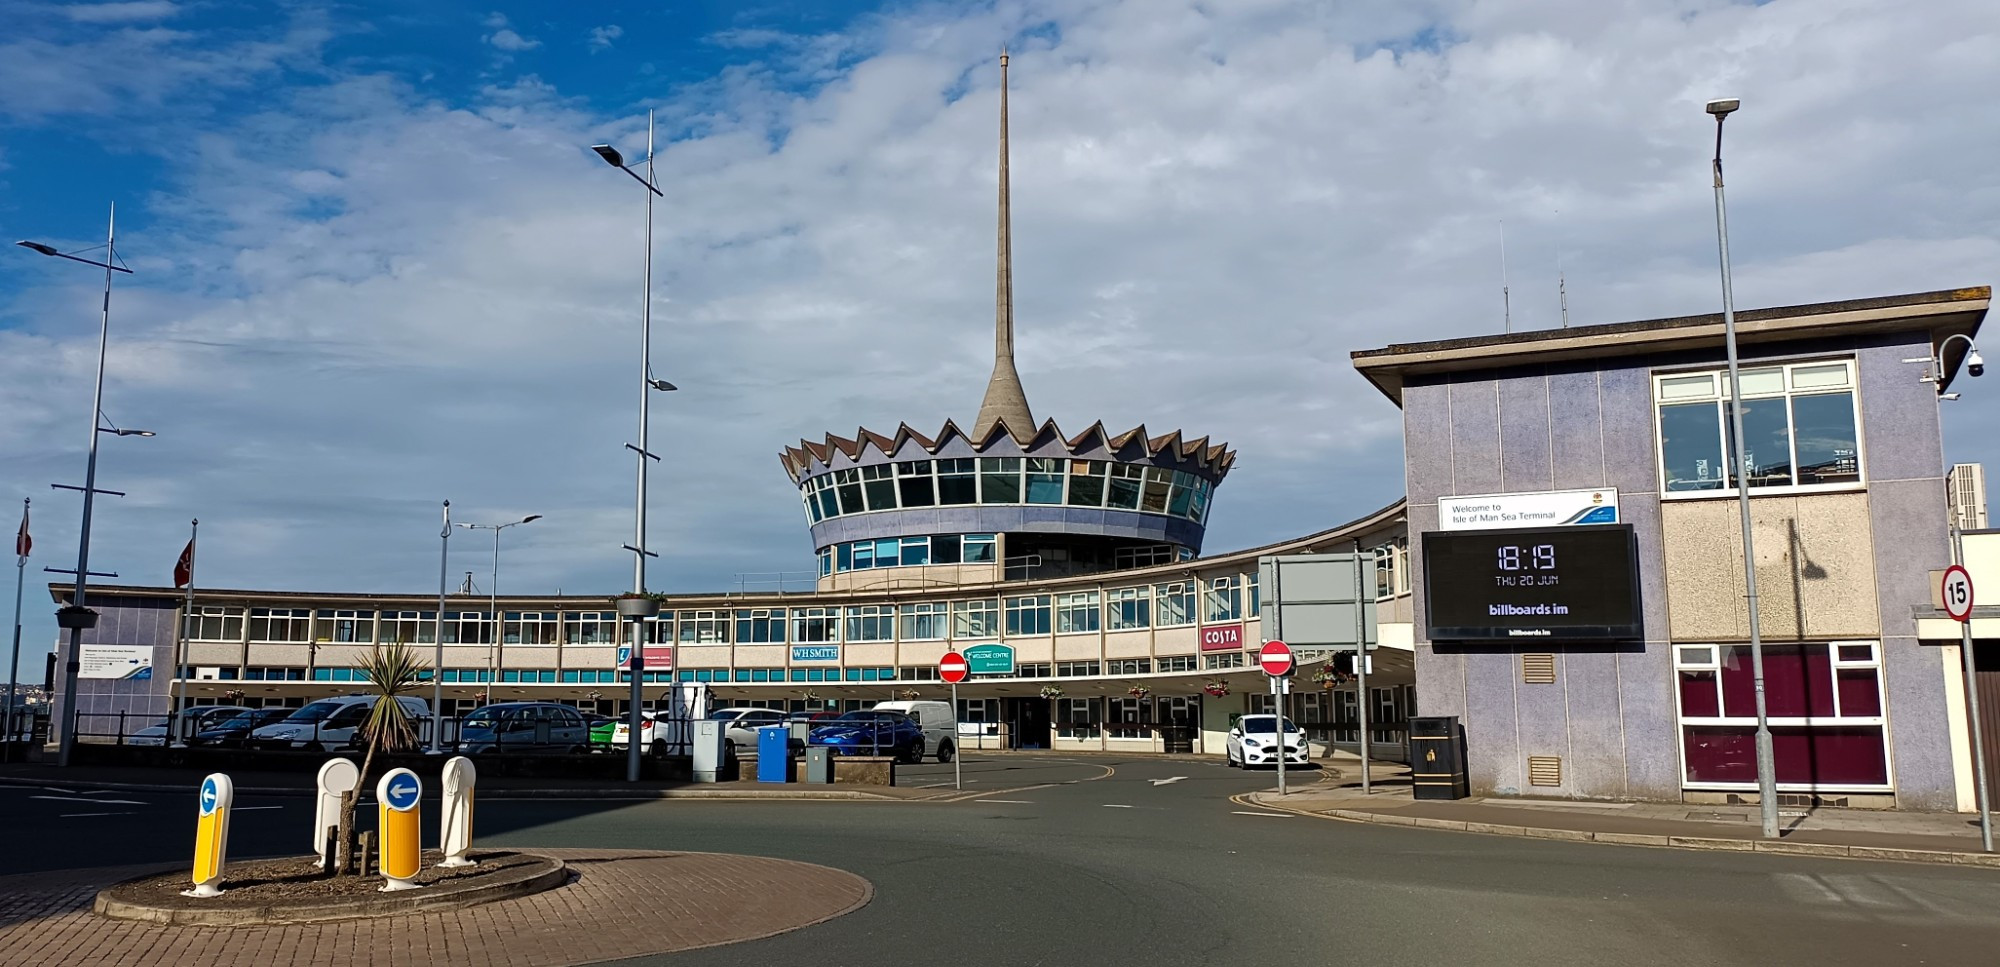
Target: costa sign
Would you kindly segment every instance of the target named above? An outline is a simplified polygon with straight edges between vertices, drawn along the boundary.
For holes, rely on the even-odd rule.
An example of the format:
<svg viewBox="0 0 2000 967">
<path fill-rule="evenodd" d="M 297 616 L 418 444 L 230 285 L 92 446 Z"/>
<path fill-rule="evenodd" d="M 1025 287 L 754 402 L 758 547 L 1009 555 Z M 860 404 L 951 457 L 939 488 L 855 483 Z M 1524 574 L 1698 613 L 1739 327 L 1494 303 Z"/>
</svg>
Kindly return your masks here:
<svg viewBox="0 0 2000 967">
<path fill-rule="evenodd" d="M 1243 624 L 1207 626 L 1200 629 L 1200 647 L 1203 652 L 1240 650 L 1244 647 Z"/>
</svg>

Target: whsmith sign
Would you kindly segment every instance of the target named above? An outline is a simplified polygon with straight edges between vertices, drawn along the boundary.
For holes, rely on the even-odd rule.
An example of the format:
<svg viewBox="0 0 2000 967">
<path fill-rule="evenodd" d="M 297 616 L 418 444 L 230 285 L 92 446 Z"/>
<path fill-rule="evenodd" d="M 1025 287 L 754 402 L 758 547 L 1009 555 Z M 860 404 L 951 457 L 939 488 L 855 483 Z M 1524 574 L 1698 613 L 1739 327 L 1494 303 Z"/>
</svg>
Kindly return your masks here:
<svg viewBox="0 0 2000 967">
<path fill-rule="evenodd" d="M 1439 529 L 1447 531 L 1619 523 L 1618 494 L 1614 488 L 1603 489 L 1439 497 Z"/>
</svg>

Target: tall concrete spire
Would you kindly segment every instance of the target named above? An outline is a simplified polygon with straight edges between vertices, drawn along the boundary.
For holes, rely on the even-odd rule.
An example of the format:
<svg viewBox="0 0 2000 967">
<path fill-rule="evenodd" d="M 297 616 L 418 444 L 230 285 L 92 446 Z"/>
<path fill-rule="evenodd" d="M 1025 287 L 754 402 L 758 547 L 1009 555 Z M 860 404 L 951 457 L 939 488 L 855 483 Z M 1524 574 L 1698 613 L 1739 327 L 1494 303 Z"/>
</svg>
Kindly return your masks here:
<svg viewBox="0 0 2000 967">
<path fill-rule="evenodd" d="M 1008 54 L 1003 50 L 1000 57 L 1000 117 L 997 244 L 995 364 L 974 426 L 973 437 L 982 439 L 996 423 L 1004 420 L 1012 434 L 1027 434 L 1033 431 L 1034 421 L 1015 366 L 1010 223 L 1007 108 L 1008 78 Z"/>
</svg>

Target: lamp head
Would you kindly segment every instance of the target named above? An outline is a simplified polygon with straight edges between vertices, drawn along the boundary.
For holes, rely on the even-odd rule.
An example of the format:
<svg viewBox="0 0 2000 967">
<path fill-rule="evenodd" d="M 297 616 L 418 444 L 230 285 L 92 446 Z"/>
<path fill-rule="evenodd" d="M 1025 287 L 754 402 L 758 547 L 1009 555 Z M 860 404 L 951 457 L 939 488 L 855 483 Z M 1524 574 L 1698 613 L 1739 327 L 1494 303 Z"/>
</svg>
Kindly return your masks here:
<svg viewBox="0 0 2000 967">
<path fill-rule="evenodd" d="M 534 514 L 524 517 L 519 523 L 523 524 L 535 521 L 536 520 L 541 519 L 542 515 L 538 514 Z"/>
<path fill-rule="evenodd" d="M 626 166 L 621 153 L 613 147 L 607 144 L 591 145 L 591 149 L 612 166 L 622 168 Z"/>
<path fill-rule="evenodd" d="M 1732 98 L 1710 100 L 1705 107 L 1707 112 L 1720 118 L 1725 117 L 1740 108 L 1740 99 Z"/>
<path fill-rule="evenodd" d="M 17 245 L 23 247 L 30 249 L 46 256 L 55 256 L 60 253 L 53 246 L 27 240 L 17 241 Z"/>
<path fill-rule="evenodd" d="M 1976 349 L 1972 349 L 1966 359 L 1966 368 L 1969 375 L 1975 377 L 1983 376 L 1984 366 L 1982 355 Z"/>
<path fill-rule="evenodd" d="M 658 391 L 665 392 L 677 391 L 678 387 L 665 379 L 649 378 L 647 382 L 650 387 Z"/>
</svg>

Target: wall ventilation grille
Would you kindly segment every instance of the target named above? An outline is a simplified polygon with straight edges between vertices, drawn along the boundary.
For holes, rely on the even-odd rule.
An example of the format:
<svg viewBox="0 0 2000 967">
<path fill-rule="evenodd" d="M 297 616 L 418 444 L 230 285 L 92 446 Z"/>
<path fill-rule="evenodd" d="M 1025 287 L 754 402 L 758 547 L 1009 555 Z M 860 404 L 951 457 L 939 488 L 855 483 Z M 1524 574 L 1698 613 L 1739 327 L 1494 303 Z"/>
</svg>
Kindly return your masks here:
<svg viewBox="0 0 2000 967">
<path fill-rule="evenodd" d="M 1561 766 L 1561 758 L 1556 756 L 1528 756 L 1529 785 L 1534 786 L 1554 787 L 1562 785 Z"/>
<path fill-rule="evenodd" d="M 1549 653 L 1529 653 L 1522 655 L 1522 679 L 1524 684 L 1552 684 L 1556 683 L 1555 656 Z"/>
</svg>

